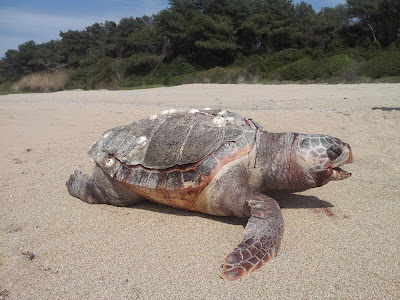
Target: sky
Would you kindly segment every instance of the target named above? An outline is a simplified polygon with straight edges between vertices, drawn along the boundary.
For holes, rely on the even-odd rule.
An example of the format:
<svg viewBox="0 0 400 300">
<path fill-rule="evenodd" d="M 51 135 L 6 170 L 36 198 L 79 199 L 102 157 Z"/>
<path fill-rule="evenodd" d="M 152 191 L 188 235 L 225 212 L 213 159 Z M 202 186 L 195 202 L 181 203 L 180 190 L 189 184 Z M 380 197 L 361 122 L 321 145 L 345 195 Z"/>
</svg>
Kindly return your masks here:
<svg viewBox="0 0 400 300">
<path fill-rule="evenodd" d="M 9 49 L 18 49 L 18 45 L 28 41 L 33 40 L 37 43 L 41 43 L 49 41 L 53 39 L 59 39 L 59 31 L 82 30 L 87 26 L 91 25 L 96 22 L 104 22 L 105 20 L 114 21 L 118 23 L 121 18 L 128 17 L 138 17 L 155 14 L 168 7 L 168 0 L 66 0 L 0 0 L 0 58 L 4 57 L 4 53 Z M 314 10 L 318 12 L 323 7 L 333 7 L 346 1 L 344 0 L 304 0 L 313 6 Z M 294 3 L 302 2 L 294 0 Z"/>
</svg>

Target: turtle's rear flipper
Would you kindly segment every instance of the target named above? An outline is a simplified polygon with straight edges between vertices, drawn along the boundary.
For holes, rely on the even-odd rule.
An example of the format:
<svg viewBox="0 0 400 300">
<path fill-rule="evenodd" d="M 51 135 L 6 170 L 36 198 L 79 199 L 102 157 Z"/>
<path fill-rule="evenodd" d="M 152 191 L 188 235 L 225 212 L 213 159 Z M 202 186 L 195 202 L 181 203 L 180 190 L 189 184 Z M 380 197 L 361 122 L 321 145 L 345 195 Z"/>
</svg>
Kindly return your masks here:
<svg viewBox="0 0 400 300">
<path fill-rule="evenodd" d="M 74 172 L 66 183 L 68 190 L 71 195 L 80 199 L 85 202 L 95 204 L 108 204 L 118 206 L 131 206 L 141 202 L 145 199 L 133 191 L 129 186 L 122 182 L 115 180 L 96 164 L 93 174 L 93 178 L 92 178 L 78 170 Z"/>
<path fill-rule="evenodd" d="M 228 280 L 236 280 L 248 275 L 252 272 L 277 255 L 283 234 L 283 220 L 278 203 L 273 199 L 263 194 L 256 194 L 249 200 L 247 200 L 250 210 L 251 215 L 245 229 L 243 241 L 235 248 L 233 252 L 228 255 L 223 266 L 222 277 Z"/>
<path fill-rule="evenodd" d="M 105 197 L 97 186 L 92 178 L 78 170 L 76 170 L 70 177 L 66 184 L 68 190 L 71 195 L 80 199 L 85 202 L 90 203 L 105 203 Z"/>
</svg>

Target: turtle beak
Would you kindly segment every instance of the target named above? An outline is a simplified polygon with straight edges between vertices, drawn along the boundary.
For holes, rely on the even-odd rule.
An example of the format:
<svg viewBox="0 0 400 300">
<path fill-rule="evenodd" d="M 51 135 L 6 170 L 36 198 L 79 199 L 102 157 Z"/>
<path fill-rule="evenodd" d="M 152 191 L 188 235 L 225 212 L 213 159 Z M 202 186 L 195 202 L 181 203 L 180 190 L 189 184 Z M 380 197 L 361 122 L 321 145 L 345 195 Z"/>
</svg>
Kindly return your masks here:
<svg viewBox="0 0 400 300">
<path fill-rule="evenodd" d="M 343 165 L 354 162 L 353 156 L 352 153 L 350 146 L 346 144 L 343 151 L 339 157 L 332 163 L 331 164 L 328 169 L 329 181 L 340 180 L 346 179 L 352 175 L 351 173 L 344 170 L 339 167 Z"/>
<path fill-rule="evenodd" d="M 342 180 L 347 178 L 351 176 L 353 174 L 351 173 L 346 171 L 338 167 L 334 167 L 336 168 L 332 168 L 328 171 L 331 172 L 330 178 L 329 176 L 330 181 L 337 180 Z"/>
</svg>

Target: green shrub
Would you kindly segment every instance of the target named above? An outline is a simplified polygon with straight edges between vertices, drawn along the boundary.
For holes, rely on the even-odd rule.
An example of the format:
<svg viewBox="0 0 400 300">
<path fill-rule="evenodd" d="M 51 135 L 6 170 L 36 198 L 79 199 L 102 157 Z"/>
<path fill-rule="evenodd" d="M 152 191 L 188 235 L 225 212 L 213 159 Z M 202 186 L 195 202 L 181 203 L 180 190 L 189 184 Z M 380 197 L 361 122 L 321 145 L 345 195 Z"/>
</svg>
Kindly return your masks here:
<svg viewBox="0 0 400 300">
<path fill-rule="evenodd" d="M 365 62 L 367 59 L 367 55 L 365 49 L 359 48 L 348 48 L 344 49 L 336 54 L 342 54 L 346 55 L 350 58 L 357 62 Z"/>
<path fill-rule="evenodd" d="M 126 75 L 125 74 L 124 79 L 121 83 L 121 87 L 132 87 L 143 86 L 145 85 L 144 81 L 144 77 L 136 75 Z"/>
<path fill-rule="evenodd" d="M 111 82 L 113 87 L 119 87 L 124 85 L 125 75 L 126 75 L 126 71 L 128 64 L 129 63 L 127 59 L 118 59 L 114 60 L 112 65 L 111 68 L 112 73 L 111 74 Z"/>
<path fill-rule="evenodd" d="M 182 57 L 178 57 L 167 63 L 161 63 L 157 56 L 141 53 L 140 54 L 136 54 L 130 58 L 123 81 L 123 86 L 159 85 L 174 85 L 184 83 L 188 83 L 192 77 L 195 75 L 189 76 L 197 71 L 196 67 L 191 64 L 188 60 Z"/>
<path fill-rule="evenodd" d="M 228 83 L 227 75 L 227 71 L 224 68 L 220 67 L 216 67 L 206 71 L 202 71 L 197 74 L 197 78 L 198 82 L 203 83 Z"/>
<path fill-rule="evenodd" d="M 87 83 L 89 74 L 87 69 L 84 69 L 79 67 L 74 69 L 73 69 L 70 76 L 69 81 L 67 84 L 67 87 L 70 88 L 83 88 L 81 89 L 87 88 Z"/>
<path fill-rule="evenodd" d="M 160 63 L 160 62 L 156 55 L 149 54 L 145 53 L 139 53 L 132 55 L 129 59 L 129 63 L 128 63 L 126 68 L 127 74 L 132 75 L 141 75 L 143 76 L 148 74 L 156 68 Z"/>
<path fill-rule="evenodd" d="M 260 67 L 263 63 L 265 59 L 266 58 L 259 54 L 249 55 L 251 56 L 245 56 L 241 54 L 238 54 L 236 59 L 232 65 L 230 66 L 233 67 L 240 68 L 244 68 L 255 65 L 256 66 Z"/>
<path fill-rule="evenodd" d="M 348 55 L 344 54 L 341 54 L 326 58 L 318 62 L 319 75 L 326 78 L 337 76 L 342 74 L 343 70 L 349 66 L 354 62 Z"/>
<path fill-rule="evenodd" d="M 333 56 L 314 60 L 309 57 L 303 58 L 279 68 L 276 73 L 277 78 L 283 80 L 297 81 L 300 80 L 311 80 L 324 81 L 328 80 L 331 82 L 353 81 L 358 75 L 358 63 L 347 55 L 345 54 L 339 54 Z"/>
<path fill-rule="evenodd" d="M 352 62 L 351 62 L 342 69 L 341 70 L 340 74 L 338 74 L 341 79 L 342 82 L 356 82 L 360 80 L 361 79 L 359 75 L 360 75 L 360 66 L 361 64 L 353 60 Z"/>
<path fill-rule="evenodd" d="M 200 83 L 212 83 L 225 84 L 248 83 L 257 83 L 261 80 L 261 76 L 255 73 L 250 70 L 243 68 L 234 68 L 228 69 L 220 67 L 216 67 L 206 71 L 201 71 L 197 73 L 196 77 L 196 81 Z"/>
<path fill-rule="evenodd" d="M 9 94 L 11 90 L 11 86 L 12 84 L 8 82 L 2 82 L 4 83 L 0 83 L 0 95 L 7 94 Z"/>
<path fill-rule="evenodd" d="M 170 77 L 167 84 L 172 86 L 186 84 L 195 83 L 196 81 L 197 72 L 193 72 L 193 73 L 181 75 Z"/>
<path fill-rule="evenodd" d="M 89 68 L 89 77 L 87 81 L 87 87 L 90 89 L 94 89 L 107 88 L 112 86 L 111 82 L 112 76 L 112 71 L 113 59 L 108 57 L 104 57 L 99 60 L 99 61 Z"/>
<path fill-rule="evenodd" d="M 375 79 L 378 78 L 385 77 L 400 76 L 400 51 L 388 51 L 384 52 L 380 52 L 377 56 L 375 56 L 365 63 L 362 68 L 362 74 Z"/>
<path fill-rule="evenodd" d="M 109 57 L 104 57 L 91 67 L 83 69 L 78 68 L 74 70 L 71 80 L 73 86 L 82 86 L 89 89 L 110 88 L 116 88 L 120 86 L 124 86 L 124 82 L 127 68 L 129 64 L 129 61 L 125 59 L 113 59 Z"/>
<path fill-rule="evenodd" d="M 310 58 L 303 58 L 298 60 L 283 67 L 278 70 L 278 74 L 280 75 L 280 79 L 285 80 L 305 80 L 316 79 L 320 75 L 318 65 L 315 61 Z"/>
<path fill-rule="evenodd" d="M 383 51 L 383 50 L 379 42 L 380 41 L 373 41 L 367 46 L 369 47 L 365 47 L 366 51 L 365 52 L 366 56 L 366 60 L 370 60 L 372 58 L 376 56 L 379 56 Z"/>
<path fill-rule="evenodd" d="M 196 67 L 189 63 L 188 60 L 180 56 L 170 62 L 164 65 L 170 74 L 171 76 L 175 76 L 180 75 L 189 74 L 197 71 Z"/>
<path fill-rule="evenodd" d="M 305 50 L 291 49 L 286 49 L 269 56 L 261 63 L 260 68 L 261 70 L 265 75 L 272 74 L 275 70 L 291 63 L 299 60 L 307 56 L 307 54 Z"/>
<path fill-rule="evenodd" d="M 151 75 L 157 80 L 161 83 L 165 85 L 174 85 L 173 81 L 174 82 L 178 82 L 185 77 L 187 77 L 183 75 L 185 75 L 197 72 L 197 68 L 193 65 L 186 59 L 180 56 L 169 62 L 158 65 L 156 69 L 154 69 Z"/>
</svg>

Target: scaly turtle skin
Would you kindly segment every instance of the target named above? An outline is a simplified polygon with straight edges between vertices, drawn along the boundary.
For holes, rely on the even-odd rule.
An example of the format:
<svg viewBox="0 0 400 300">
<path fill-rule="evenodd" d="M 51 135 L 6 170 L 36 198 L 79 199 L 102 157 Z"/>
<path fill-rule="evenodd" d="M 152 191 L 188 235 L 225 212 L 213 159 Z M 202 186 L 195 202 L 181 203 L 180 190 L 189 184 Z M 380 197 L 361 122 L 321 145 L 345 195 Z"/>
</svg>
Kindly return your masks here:
<svg viewBox="0 0 400 300">
<path fill-rule="evenodd" d="M 269 133 L 252 120 L 230 112 L 215 110 L 201 110 L 193 109 L 187 112 L 165 111 L 160 115 L 137 121 L 129 125 L 108 130 L 90 149 L 88 153 L 95 166 L 92 178 L 78 171 L 71 175 L 66 184 L 71 195 L 89 203 L 101 203 L 122 206 L 130 206 L 141 202 L 145 199 L 178 208 L 221 216 L 249 217 L 243 240 L 226 258 L 221 276 L 229 280 L 239 279 L 249 274 L 277 255 L 283 234 L 283 221 L 278 202 L 262 193 L 268 190 L 303 190 L 324 185 L 330 181 L 348 178 L 351 174 L 338 167 L 353 161 L 351 149 L 349 145 L 336 138 L 324 135 L 292 133 Z"/>
</svg>

